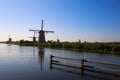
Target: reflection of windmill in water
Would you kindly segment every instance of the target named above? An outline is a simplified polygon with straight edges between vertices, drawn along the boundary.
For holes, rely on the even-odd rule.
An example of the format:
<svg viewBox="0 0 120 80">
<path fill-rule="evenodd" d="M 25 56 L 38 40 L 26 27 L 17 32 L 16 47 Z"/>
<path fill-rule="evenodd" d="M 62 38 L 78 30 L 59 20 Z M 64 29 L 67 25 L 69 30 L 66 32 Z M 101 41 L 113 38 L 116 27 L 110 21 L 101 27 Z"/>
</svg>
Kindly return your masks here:
<svg viewBox="0 0 120 80">
<path fill-rule="evenodd" d="M 40 63 L 41 71 L 42 71 L 44 60 L 44 48 L 38 48 L 38 58 Z"/>
<path fill-rule="evenodd" d="M 39 35 L 38 40 L 39 43 L 45 43 L 46 41 L 45 37 L 45 33 L 54 33 L 54 31 L 44 31 L 43 28 L 43 21 L 42 19 L 41 26 L 41 30 L 34 30 L 30 29 L 29 31 L 35 31 L 33 32 L 38 31 Z"/>
</svg>

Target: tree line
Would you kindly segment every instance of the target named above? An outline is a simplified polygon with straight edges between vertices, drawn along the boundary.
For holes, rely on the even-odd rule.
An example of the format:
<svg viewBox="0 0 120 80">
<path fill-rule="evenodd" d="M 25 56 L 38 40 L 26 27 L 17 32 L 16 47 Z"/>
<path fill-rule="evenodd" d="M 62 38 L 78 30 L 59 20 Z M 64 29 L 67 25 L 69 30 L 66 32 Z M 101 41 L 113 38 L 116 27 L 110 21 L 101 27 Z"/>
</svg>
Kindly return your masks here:
<svg viewBox="0 0 120 80">
<path fill-rule="evenodd" d="M 33 41 L 29 41 L 19 40 L 21 41 L 12 42 L 12 44 L 17 44 L 23 46 L 36 46 L 40 47 L 55 48 L 63 49 L 78 50 L 82 51 L 95 52 L 107 53 L 116 54 L 120 54 L 120 42 L 108 42 L 110 43 L 97 42 L 93 43 L 89 42 L 82 42 L 84 43 L 78 42 L 49 42 L 49 41 L 45 43 L 42 43 L 40 44 L 36 42 L 36 43 L 31 42 Z"/>
</svg>

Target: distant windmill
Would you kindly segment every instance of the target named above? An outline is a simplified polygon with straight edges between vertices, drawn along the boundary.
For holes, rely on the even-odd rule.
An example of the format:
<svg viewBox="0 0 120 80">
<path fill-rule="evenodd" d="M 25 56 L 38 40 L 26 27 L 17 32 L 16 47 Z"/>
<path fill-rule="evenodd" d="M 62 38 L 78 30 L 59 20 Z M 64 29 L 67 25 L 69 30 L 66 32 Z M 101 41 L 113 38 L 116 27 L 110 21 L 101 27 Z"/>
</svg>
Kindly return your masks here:
<svg viewBox="0 0 120 80">
<path fill-rule="evenodd" d="M 12 37 L 11 39 L 10 34 L 9 36 L 8 43 L 12 42 Z"/>
<path fill-rule="evenodd" d="M 30 29 L 29 31 L 35 31 L 33 32 L 38 31 L 39 35 L 38 39 L 38 43 L 45 43 L 46 41 L 45 37 L 45 33 L 54 33 L 54 31 L 44 31 L 43 28 L 43 21 L 42 19 L 41 26 L 41 30 L 34 30 Z"/>
<path fill-rule="evenodd" d="M 30 37 L 28 38 L 33 38 L 33 42 L 36 42 L 36 38 L 38 37 L 35 37 L 36 31 L 34 31 L 33 36 L 34 37 Z"/>
<path fill-rule="evenodd" d="M 57 37 L 57 43 L 60 43 L 60 39 L 59 41 L 58 36 Z"/>
</svg>

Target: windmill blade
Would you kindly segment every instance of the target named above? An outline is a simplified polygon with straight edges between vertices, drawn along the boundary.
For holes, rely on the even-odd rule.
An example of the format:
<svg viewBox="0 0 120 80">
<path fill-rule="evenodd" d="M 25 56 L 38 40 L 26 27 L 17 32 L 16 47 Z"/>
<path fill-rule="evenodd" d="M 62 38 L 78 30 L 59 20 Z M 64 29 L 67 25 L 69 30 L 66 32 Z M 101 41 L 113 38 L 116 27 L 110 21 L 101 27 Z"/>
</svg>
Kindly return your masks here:
<svg viewBox="0 0 120 80">
<path fill-rule="evenodd" d="M 45 31 L 43 32 L 50 33 L 54 33 L 54 31 Z"/>
<path fill-rule="evenodd" d="M 35 30 L 29 29 L 29 31 L 34 31 L 38 32 L 40 30 Z"/>
<path fill-rule="evenodd" d="M 38 32 L 35 32 L 36 37 L 38 34 Z"/>
<path fill-rule="evenodd" d="M 34 38 L 32 37 L 27 37 L 30 38 Z"/>
<path fill-rule="evenodd" d="M 32 37 L 27 37 L 30 38 L 34 38 Z M 37 38 L 39 37 L 34 37 Z"/>
<path fill-rule="evenodd" d="M 43 30 L 43 21 L 42 19 L 41 26 L 41 30 Z"/>
</svg>

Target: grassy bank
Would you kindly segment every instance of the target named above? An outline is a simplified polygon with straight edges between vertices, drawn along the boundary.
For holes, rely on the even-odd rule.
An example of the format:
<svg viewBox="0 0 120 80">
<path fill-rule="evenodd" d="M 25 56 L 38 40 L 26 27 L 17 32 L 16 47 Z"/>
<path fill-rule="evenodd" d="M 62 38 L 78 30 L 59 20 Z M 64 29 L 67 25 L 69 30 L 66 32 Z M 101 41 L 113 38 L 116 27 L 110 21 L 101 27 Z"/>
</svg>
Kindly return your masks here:
<svg viewBox="0 0 120 80">
<path fill-rule="evenodd" d="M 116 54 L 120 54 L 120 43 L 118 42 L 104 43 L 93 43 L 87 42 L 83 43 L 73 42 L 63 42 L 59 43 L 55 42 L 49 42 L 40 44 L 31 42 L 29 41 L 21 41 L 17 42 L 12 42 L 12 44 L 15 44 L 23 46 L 35 46 L 42 47 L 53 48 L 66 49 L 73 50 L 77 50 L 91 52 L 98 52 L 103 53 Z"/>
<path fill-rule="evenodd" d="M 53 42 L 55 43 L 51 43 L 39 44 L 39 47 L 44 47 L 55 48 L 68 49 L 72 50 L 70 49 L 75 50 L 86 51 L 90 52 L 88 51 L 92 52 L 96 52 L 107 53 L 116 54 L 120 54 L 120 43 L 85 43 L 71 42 L 65 42 L 59 43 Z"/>
</svg>

